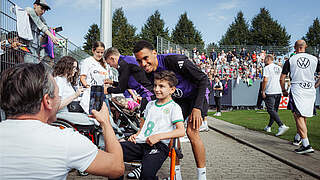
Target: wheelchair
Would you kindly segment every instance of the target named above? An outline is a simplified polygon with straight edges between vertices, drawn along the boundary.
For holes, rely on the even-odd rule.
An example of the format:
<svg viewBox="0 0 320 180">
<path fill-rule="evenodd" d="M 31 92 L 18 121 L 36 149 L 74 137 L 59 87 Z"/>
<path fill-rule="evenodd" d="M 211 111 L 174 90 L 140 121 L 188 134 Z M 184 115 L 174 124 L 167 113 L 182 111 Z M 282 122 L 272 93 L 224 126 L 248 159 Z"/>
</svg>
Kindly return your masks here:
<svg viewBox="0 0 320 180">
<path fill-rule="evenodd" d="M 61 129 L 67 128 L 71 128 L 76 131 L 90 139 L 99 149 L 105 150 L 105 147 L 102 130 L 99 125 L 100 125 L 98 121 L 93 118 L 89 118 L 87 114 L 83 113 L 71 112 L 59 112 L 57 115 L 57 120 L 51 123 L 52 126 L 55 126 Z M 139 119 L 135 111 L 131 113 L 127 112 L 123 109 L 116 103 L 111 100 L 109 97 L 106 102 L 111 114 L 110 117 L 110 121 L 114 131 L 118 139 L 128 139 L 131 135 L 136 133 L 139 129 L 139 123 L 140 125 Z M 78 171 L 79 176 L 84 176 L 88 175 L 88 173 Z M 113 119 L 116 118 L 116 120 Z"/>
</svg>

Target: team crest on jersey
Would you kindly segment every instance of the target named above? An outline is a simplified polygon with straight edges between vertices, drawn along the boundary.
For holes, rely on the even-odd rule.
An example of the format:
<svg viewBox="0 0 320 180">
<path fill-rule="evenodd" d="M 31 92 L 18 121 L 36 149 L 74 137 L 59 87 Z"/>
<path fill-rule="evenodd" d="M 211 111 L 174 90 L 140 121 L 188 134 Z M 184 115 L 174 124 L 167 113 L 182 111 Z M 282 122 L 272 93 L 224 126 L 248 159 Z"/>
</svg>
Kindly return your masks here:
<svg viewBox="0 0 320 180">
<path fill-rule="evenodd" d="M 304 89 L 308 89 L 312 88 L 312 83 L 308 82 L 303 82 L 305 83 L 299 83 L 299 86 Z"/>
<path fill-rule="evenodd" d="M 163 113 L 165 114 L 169 114 L 169 108 L 165 108 L 164 110 L 163 108 Z"/>
<path fill-rule="evenodd" d="M 176 98 L 181 98 L 183 95 L 183 91 L 181 89 L 177 88 L 176 88 L 175 92 L 171 95 Z"/>
<path fill-rule="evenodd" d="M 184 61 L 178 61 L 179 68 L 181 69 L 184 63 Z"/>
<path fill-rule="evenodd" d="M 297 62 L 297 66 L 302 69 L 305 69 L 309 67 L 310 65 L 310 60 L 309 59 L 304 57 L 299 57 L 301 58 L 298 58 Z"/>
<path fill-rule="evenodd" d="M 275 74 L 280 74 L 280 68 L 278 67 L 274 67 L 274 70 Z"/>
</svg>

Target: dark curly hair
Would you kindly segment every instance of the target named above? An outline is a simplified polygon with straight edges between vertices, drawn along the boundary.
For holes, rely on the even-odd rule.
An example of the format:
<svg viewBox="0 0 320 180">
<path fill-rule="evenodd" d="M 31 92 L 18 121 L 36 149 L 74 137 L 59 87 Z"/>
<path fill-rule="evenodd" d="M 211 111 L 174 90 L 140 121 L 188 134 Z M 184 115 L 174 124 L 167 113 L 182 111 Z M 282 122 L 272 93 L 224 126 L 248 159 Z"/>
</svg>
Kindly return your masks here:
<svg viewBox="0 0 320 180">
<path fill-rule="evenodd" d="M 53 75 L 54 77 L 59 76 L 63 76 L 67 75 L 67 81 L 70 82 L 72 86 L 74 86 L 78 83 L 77 82 L 79 75 L 79 64 L 77 61 L 77 60 L 70 56 L 65 56 L 61 58 L 54 67 Z M 72 75 L 74 62 L 77 62 L 77 66 L 76 71 L 73 77 Z"/>
</svg>

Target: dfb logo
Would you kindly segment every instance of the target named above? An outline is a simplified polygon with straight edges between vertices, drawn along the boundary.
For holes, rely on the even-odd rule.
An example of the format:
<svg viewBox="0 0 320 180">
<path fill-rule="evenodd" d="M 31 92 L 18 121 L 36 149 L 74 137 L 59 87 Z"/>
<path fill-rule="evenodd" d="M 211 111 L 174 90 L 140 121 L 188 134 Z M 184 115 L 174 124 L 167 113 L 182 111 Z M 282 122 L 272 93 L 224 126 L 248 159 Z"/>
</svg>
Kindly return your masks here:
<svg viewBox="0 0 320 180">
<path fill-rule="evenodd" d="M 181 98 L 183 95 L 183 91 L 181 89 L 177 88 L 176 89 L 172 96 L 176 98 Z"/>
<path fill-rule="evenodd" d="M 297 61 L 297 64 L 299 68 L 304 69 L 305 69 L 310 66 L 310 60 L 309 59 L 304 57 L 300 57 Z"/>
<path fill-rule="evenodd" d="M 305 83 L 299 83 L 299 86 L 304 89 L 310 89 L 312 87 L 312 83 L 308 82 L 303 82 Z"/>
<path fill-rule="evenodd" d="M 274 70 L 275 74 L 280 74 L 280 68 L 278 67 L 274 67 Z"/>
</svg>

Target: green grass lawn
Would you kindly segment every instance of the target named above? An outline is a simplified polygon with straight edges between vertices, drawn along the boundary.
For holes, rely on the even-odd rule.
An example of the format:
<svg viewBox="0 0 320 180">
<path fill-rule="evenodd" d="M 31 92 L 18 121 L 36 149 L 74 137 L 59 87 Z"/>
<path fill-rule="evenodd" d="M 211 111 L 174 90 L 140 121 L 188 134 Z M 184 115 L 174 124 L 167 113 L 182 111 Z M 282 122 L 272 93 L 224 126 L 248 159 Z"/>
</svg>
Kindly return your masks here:
<svg viewBox="0 0 320 180">
<path fill-rule="evenodd" d="M 266 133 L 263 129 L 269 122 L 269 117 L 268 112 L 259 110 L 260 111 L 250 110 L 234 110 L 236 111 L 223 112 L 221 117 L 217 118 L 237 125 L 245 127 L 252 130 L 260 131 Z M 320 150 L 320 110 L 316 110 L 318 115 L 307 119 L 308 136 L 310 143 L 314 149 Z M 296 128 L 295 121 L 292 114 L 290 110 L 279 110 L 279 115 L 282 122 L 286 125 L 291 128 L 283 135 L 279 137 L 291 141 L 292 141 L 296 133 Z M 278 131 L 278 126 L 275 121 L 272 127 L 272 132 L 267 134 L 275 135 Z M 209 112 L 208 115 L 212 117 L 215 112 Z"/>
</svg>

